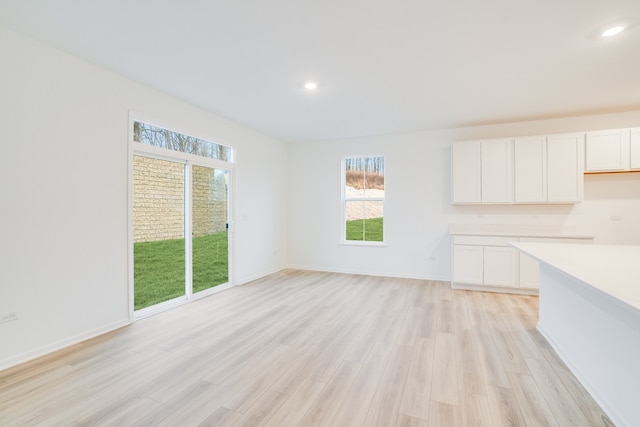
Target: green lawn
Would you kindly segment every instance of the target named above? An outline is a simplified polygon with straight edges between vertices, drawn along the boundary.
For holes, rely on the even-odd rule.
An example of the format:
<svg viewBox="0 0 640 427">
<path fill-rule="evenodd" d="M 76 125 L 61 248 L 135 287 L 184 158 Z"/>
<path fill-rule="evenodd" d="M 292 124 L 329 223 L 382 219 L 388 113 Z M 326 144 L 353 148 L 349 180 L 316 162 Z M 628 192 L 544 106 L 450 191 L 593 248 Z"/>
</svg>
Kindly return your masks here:
<svg viewBox="0 0 640 427">
<path fill-rule="evenodd" d="M 134 305 L 135 311 L 185 294 L 185 239 L 175 239 L 162 241 L 138 243 L 134 243 Z M 226 232 L 193 238 L 193 293 L 224 283 L 228 282 L 228 241 Z"/>
<path fill-rule="evenodd" d="M 185 283 L 185 239 L 175 239 L 162 241 L 138 243 L 134 243 L 134 309 L 138 310 L 184 295 Z M 228 245 L 227 232 L 193 238 L 193 293 L 224 283 L 228 282 Z M 346 225 L 347 233 L 347 240 L 383 241 L 383 217 L 374 219 L 347 221 Z"/>
<path fill-rule="evenodd" d="M 383 241 L 383 218 L 373 218 L 371 219 L 346 221 L 346 240 L 365 241 Z"/>
</svg>

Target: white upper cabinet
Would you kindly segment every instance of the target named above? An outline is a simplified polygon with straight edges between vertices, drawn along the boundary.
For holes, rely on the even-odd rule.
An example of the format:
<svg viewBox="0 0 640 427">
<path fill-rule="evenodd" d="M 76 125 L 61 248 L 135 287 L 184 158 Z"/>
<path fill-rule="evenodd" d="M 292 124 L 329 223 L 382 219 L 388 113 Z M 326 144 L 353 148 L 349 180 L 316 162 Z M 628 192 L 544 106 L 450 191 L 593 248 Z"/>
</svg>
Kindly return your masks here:
<svg viewBox="0 0 640 427">
<path fill-rule="evenodd" d="M 585 170 L 588 172 L 596 172 L 619 171 L 629 170 L 630 166 L 630 148 L 629 144 L 630 134 L 630 129 L 616 129 L 614 130 L 609 130 L 590 132 L 586 134 L 586 165 Z"/>
<path fill-rule="evenodd" d="M 539 137 L 516 138 L 514 142 L 514 201 L 517 203 L 538 203 L 547 201 L 547 145 L 546 136 L 537 136 Z"/>
<path fill-rule="evenodd" d="M 559 135 L 486 140 L 454 143 L 452 147 L 452 204 L 538 204 L 575 203 L 583 200 L 584 146 L 584 134 L 565 134 Z"/>
<path fill-rule="evenodd" d="M 452 203 L 456 204 L 469 203 L 481 203 L 481 161 L 480 150 L 481 148 L 479 140 L 474 142 L 456 143 L 452 145 Z"/>
<path fill-rule="evenodd" d="M 497 203 L 511 203 L 513 199 L 513 139 L 497 139 L 495 140 L 461 142 L 452 144 L 452 204 Z"/>
<path fill-rule="evenodd" d="M 481 141 L 481 197 L 482 203 L 511 203 L 513 200 L 513 139 L 498 139 L 494 140 Z"/>
<path fill-rule="evenodd" d="M 640 170 L 640 128 L 635 128 L 630 130 L 630 169 L 635 170 Z"/>
<path fill-rule="evenodd" d="M 547 201 L 550 203 L 568 203 L 583 201 L 584 187 L 583 173 L 584 171 L 584 134 L 565 134 L 561 135 L 553 135 L 547 137 Z"/>
<path fill-rule="evenodd" d="M 514 158 L 515 170 L 514 175 L 515 203 L 574 203 L 583 200 L 583 169 L 582 165 L 584 161 L 583 134 L 565 134 L 563 135 L 540 136 L 521 138 L 516 138 L 514 145 Z"/>
</svg>

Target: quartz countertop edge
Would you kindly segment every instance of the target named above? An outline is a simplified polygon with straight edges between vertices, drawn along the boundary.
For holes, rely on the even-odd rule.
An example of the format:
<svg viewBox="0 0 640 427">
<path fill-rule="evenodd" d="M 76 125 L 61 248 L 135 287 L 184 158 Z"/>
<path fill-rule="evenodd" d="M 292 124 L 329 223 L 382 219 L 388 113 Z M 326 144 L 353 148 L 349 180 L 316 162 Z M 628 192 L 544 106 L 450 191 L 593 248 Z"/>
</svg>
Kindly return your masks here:
<svg viewBox="0 0 640 427">
<path fill-rule="evenodd" d="M 532 257 L 620 301 L 640 314 L 640 246 L 608 245 L 593 245 L 515 242 L 509 244 Z"/>
<path fill-rule="evenodd" d="M 592 239 L 595 235 L 576 231 L 572 229 L 559 229 L 554 227 L 522 225 L 514 225 L 482 224 L 478 225 L 468 224 L 449 224 L 448 231 L 450 235 L 491 236 L 535 237 L 546 238 L 564 238 L 587 239 Z"/>
</svg>

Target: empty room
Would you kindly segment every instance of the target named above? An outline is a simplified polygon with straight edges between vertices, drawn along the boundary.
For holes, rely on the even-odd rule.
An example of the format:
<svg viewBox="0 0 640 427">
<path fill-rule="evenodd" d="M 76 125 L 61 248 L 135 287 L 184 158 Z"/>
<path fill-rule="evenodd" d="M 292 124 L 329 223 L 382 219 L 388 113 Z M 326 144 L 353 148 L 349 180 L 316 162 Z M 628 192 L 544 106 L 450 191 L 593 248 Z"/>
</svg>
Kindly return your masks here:
<svg viewBox="0 0 640 427">
<path fill-rule="evenodd" d="M 0 426 L 638 426 L 640 419 L 640 6 L 638 0 L 527 2 L 453 0 L 449 1 L 162 1 L 0 0 L 0 201 Z"/>
</svg>

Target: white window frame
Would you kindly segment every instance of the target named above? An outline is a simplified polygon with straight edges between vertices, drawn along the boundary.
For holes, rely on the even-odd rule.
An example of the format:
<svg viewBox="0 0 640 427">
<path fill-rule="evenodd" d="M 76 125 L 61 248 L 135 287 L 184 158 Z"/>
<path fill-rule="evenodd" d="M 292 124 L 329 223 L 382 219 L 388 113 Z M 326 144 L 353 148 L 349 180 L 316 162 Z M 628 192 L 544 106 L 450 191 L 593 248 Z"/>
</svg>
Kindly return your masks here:
<svg viewBox="0 0 640 427">
<path fill-rule="evenodd" d="M 384 170 L 385 168 L 385 196 L 386 194 L 386 173 L 387 169 L 386 160 L 386 156 L 382 154 L 371 154 L 369 155 L 351 155 L 343 157 L 341 161 L 341 230 L 340 245 L 360 246 L 371 246 L 386 247 L 386 232 L 384 208 L 385 202 L 385 197 L 369 197 L 347 198 L 345 193 L 346 183 L 346 159 L 355 159 L 375 157 L 382 157 L 385 161 Z M 348 240 L 346 238 L 346 202 L 352 202 L 354 201 L 371 202 L 378 201 L 383 203 L 383 241 Z"/>
<path fill-rule="evenodd" d="M 128 277 L 129 289 L 129 318 L 130 322 L 170 309 L 183 304 L 224 290 L 236 285 L 233 280 L 234 226 L 233 216 L 234 192 L 234 178 L 236 149 L 233 145 L 222 144 L 232 149 L 231 158 L 229 162 L 164 148 L 149 145 L 134 141 L 133 127 L 135 121 L 143 122 L 148 124 L 208 141 L 215 139 L 198 136 L 190 132 L 186 132 L 175 127 L 167 126 L 153 120 L 149 120 L 131 111 L 129 117 L 128 144 Z M 188 166 L 194 165 L 229 171 L 229 191 L 228 220 L 229 227 L 228 262 L 228 282 L 194 294 L 192 292 L 192 273 L 188 267 L 185 271 L 185 295 L 158 304 L 144 309 L 134 310 L 134 260 L 133 245 L 134 235 L 133 212 L 134 201 L 133 178 L 133 164 L 134 156 L 141 156 L 184 164 Z M 192 241 L 190 209 L 185 209 L 185 266 L 191 265 L 192 257 Z M 185 187 L 185 205 L 191 206 L 192 200 L 190 167 L 186 167 L 184 183 Z"/>
</svg>

